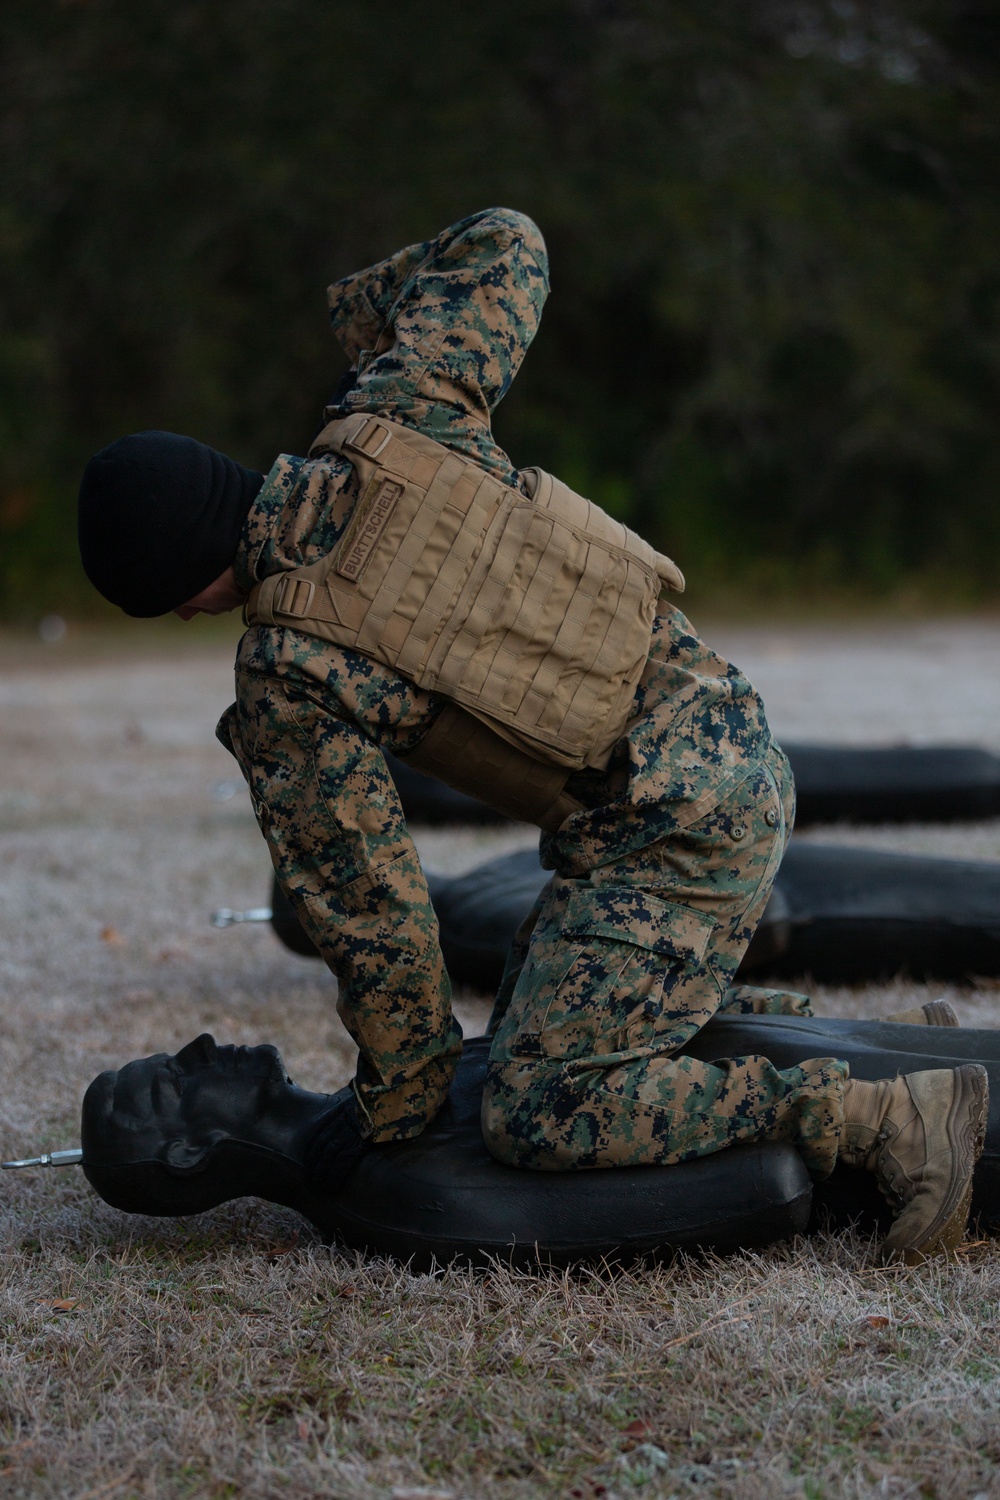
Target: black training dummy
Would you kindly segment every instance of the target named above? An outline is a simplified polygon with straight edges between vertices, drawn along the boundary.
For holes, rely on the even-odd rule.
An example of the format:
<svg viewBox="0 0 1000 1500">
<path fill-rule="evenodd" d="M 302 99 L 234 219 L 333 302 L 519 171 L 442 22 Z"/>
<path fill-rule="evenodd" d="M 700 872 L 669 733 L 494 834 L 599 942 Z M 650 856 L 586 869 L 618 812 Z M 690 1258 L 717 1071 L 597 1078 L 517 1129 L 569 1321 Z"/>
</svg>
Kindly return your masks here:
<svg viewBox="0 0 1000 1500">
<path fill-rule="evenodd" d="M 804 1231 L 819 1209 L 838 1223 L 879 1217 L 880 1205 L 870 1175 L 848 1171 L 814 1187 L 794 1149 L 784 1143 L 740 1146 L 676 1166 L 554 1173 L 521 1171 L 498 1164 L 487 1152 L 480 1132 L 479 1111 L 489 1043 L 485 1037 L 468 1042 L 449 1099 L 432 1125 L 417 1140 L 367 1148 L 359 1138 L 349 1089 L 332 1096 L 308 1092 L 290 1082 L 277 1049 L 220 1047 L 203 1035 L 172 1058 L 164 1053 L 100 1075 L 86 1092 L 82 1123 L 83 1170 L 103 1199 L 127 1211 L 169 1216 L 198 1212 L 239 1196 L 254 1195 L 296 1209 L 327 1238 L 424 1267 L 457 1259 L 477 1264 L 496 1254 L 519 1265 L 631 1259 L 702 1247 L 723 1251 L 764 1245 Z M 857 1077 L 877 1078 L 975 1060 L 989 1069 L 992 1101 L 985 1151 L 976 1169 L 973 1214 L 984 1228 L 1000 1224 L 1000 1032 L 778 1017 L 742 1017 L 709 1022 L 687 1050 L 704 1058 L 758 1051 L 782 1066 L 817 1055 L 846 1057 Z"/>
<path fill-rule="evenodd" d="M 486 1150 L 478 1122 L 489 1042 L 469 1042 L 448 1100 L 429 1129 L 413 1141 L 367 1148 L 359 1142 L 350 1089 L 329 1097 L 294 1086 L 275 1047 L 220 1047 L 206 1034 L 172 1057 L 162 1053 L 99 1076 L 85 1094 L 82 1116 L 83 1168 L 102 1198 L 125 1211 L 171 1216 L 198 1212 L 247 1194 L 295 1208 L 327 1237 L 424 1267 L 458 1258 L 475 1263 L 497 1254 L 526 1265 L 540 1258 L 564 1263 L 707 1246 L 721 1250 L 770 1243 L 804 1229 L 812 1198 L 808 1176 L 794 1149 L 784 1145 L 738 1147 L 706 1162 L 670 1167 L 555 1174 L 528 1173 L 498 1164 Z"/>
<path fill-rule="evenodd" d="M 930 858 L 793 841 L 786 852 L 768 906 L 738 972 L 741 982 L 760 977 L 791 978 L 807 974 L 820 983 L 852 983 L 885 979 L 905 970 L 911 977 L 956 978 L 1000 974 L 1000 866 L 988 862 Z M 442 949 L 452 982 L 490 993 L 498 987 L 512 938 L 548 878 L 533 849 L 493 858 L 462 876 L 428 876 L 428 885 L 439 923 Z M 282 942 L 301 955 L 318 955 L 275 881 L 272 891 L 272 926 Z"/>
<path fill-rule="evenodd" d="M 972 746 L 856 747 L 782 743 L 795 777 L 797 800 L 796 825 L 822 822 L 935 822 L 1000 816 L 1000 755 Z M 388 761 L 408 822 L 433 824 L 503 822 L 503 816 L 476 799 L 459 792 L 389 754 Z"/>
</svg>

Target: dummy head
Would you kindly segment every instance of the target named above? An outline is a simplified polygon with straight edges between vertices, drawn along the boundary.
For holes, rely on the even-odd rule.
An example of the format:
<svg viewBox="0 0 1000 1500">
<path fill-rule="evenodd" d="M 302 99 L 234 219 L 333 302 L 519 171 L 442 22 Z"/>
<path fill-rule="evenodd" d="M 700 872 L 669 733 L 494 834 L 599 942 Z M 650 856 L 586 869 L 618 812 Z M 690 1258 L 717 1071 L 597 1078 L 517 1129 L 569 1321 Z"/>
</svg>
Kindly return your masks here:
<svg viewBox="0 0 1000 1500">
<path fill-rule="evenodd" d="M 126 1211 L 160 1215 L 197 1213 L 238 1196 L 255 1195 L 286 1202 L 299 1176 L 302 1132 L 315 1120 L 317 1097 L 293 1086 L 277 1049 L 269 1045 L 253 1047 L 217 1046 L 212 1036 L 205 1033 L 173 1056 L 161 1053 L 100 1074 L 86 1091 L 82 1113 L 83 1168 L 91 1184 L 106 1201 Z"/>
</svg>

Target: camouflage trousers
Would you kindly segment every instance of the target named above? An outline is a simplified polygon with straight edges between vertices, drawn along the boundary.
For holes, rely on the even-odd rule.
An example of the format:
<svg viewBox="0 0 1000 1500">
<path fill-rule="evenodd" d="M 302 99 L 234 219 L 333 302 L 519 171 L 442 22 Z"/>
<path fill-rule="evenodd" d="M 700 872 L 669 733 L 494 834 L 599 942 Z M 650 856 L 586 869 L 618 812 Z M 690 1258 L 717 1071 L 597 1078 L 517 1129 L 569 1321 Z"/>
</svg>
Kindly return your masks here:
<svg viewBox="0 0 1000 1500">
<path fill-rule="evenodd" d="M 409 836 L 384 756 L 349 718 L 339 718 L 290 682 L 239 670 L 236 702 L 220 721 L 219 732 L 241 765 L 278 879 L 299 918 L 338 981 L 337 1011 L 359 1049 L 355 1089 L 363 1132 L 379 1143 L 418 1135 L 444 1102 L 461 1053 L 462 1032 L 451 1010 L 451 988 L 440 947 L 438 925 L 416 849 Z"/>
<path fill-rule="evenodd" d="M 844 1061 L 820 1058 L 780 1071 L 763 1057 L 751 1056 L 705 1063 L 684 1055 L 682 1048 L 713 1015 L 733 1010 L 809 1014 L 805 997 L 731 984 L 774 882 L 791 818 L 791 773 L 784 755 L 776 750 L 769 763 L 760 765 L 704 819 L 631 856 L 594 868 L 584 880 L 554 876 L 517 936 L 491 1019 L 492 1046 L 483 1105 L 483 1132 L 491 1153 L 505 1163 L 539 1170 L 674 1163 L 714 1152 L 739 1141 L 784 1140 L 794 1142 L 815 1177 L 826 1176 L 834 1165 L 843 1115 Z"/>
</svg>

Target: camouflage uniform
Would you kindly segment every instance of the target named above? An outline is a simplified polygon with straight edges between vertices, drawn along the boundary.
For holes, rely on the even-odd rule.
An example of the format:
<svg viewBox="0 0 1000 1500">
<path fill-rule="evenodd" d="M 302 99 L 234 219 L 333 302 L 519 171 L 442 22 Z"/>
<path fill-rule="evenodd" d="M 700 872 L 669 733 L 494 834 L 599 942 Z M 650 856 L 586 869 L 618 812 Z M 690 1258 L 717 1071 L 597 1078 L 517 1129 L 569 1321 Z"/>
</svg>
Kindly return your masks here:
<svg viewBox="0 0 1000 1500">
<path fill-rule="evenodd" d="M 828 1171 L 835 1157 L 845 1064 L 827 1060 L 780 1072 L 758 1057 L 706 1065 L 675 1054 L 720 1008 L 802 1010 L 803 997 L 728 987 L 772 885 L 790 821 L 791 784 L 787 763 L 771 739 L 760 701 L 743 675 L 706 648 L 677 609 L 661 607 L 632 725 L 607 771 L 576 773 L 569 788 L 585 807 L 541 841 L 543 861 L 556 873 L 515 946 L 497 1004 L 484 1114 L 487 1144 L 502 1159 L 536 1168 L 674 1161 L 747 1138 L 792 1138 L 817 1174 Z M 404 754 L 420 742 L 445 702 L 364 656 L 287 628 L 260 625 L 245 632 L 236 657 L 237 701 L 220 722 L 219 735 L 240 761 L 282 887 L 339 982 L 338 1011 L 361 1050 L 355 1087 L 363 1129 L 377 1142 L 414 1136 L 432 1118 L 446 1094 L 461 1046 L 427 888 L 381 748 Z M 548 287 L 547 256 L 536 226 L 508 210 L 489 210 L 330 288 L 332 320 L 357 376 L 325 417 L 379 411 L 461 452 L 514 486 L 520 478 L 490 433 L 490 414 L 509 386 L 538 325 Z M 354 469 L 336 454 L 309 461 L 281 455 L 252 507 L 235 565 L 241 585 L 325 556 L 342 534 L 358 494 Z"/>
</svg>

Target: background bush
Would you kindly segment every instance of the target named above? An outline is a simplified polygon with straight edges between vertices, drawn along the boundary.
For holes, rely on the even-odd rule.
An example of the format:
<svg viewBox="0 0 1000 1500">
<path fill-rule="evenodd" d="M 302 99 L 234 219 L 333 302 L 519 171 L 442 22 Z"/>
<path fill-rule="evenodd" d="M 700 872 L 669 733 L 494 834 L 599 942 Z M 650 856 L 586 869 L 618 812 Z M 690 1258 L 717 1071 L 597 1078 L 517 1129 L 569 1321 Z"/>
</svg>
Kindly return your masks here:
<svg viewBox="0 0 1000 1500">
<path fill-rule="evenodd" d="M 532 213 L 550 241 L 554 290 L 538 340 L 496 424 L 517 459 L 549 466 L 679 557 L 702 591 L 826 587 L 884 593 L 916 582 L 970 597 L 995 596 L 1000 545 L 998 403 L 1000 14 L 995 6 L 912 0 L 712 0 L 515 0 L 478 8 L 447 0 L 200 0 L 6 0 L 0 12 L 0 274 L 0 610 L 17 617 L 90 600 L 75 559 L 73 510 L 78 473 L 88 453 L 127 429 L 162 427 L 189 432 L 265 469 L 279 450 L 303 451 L 342 365 L 325 323 L 327 282 L 490 202 Z"/>
</svg>

